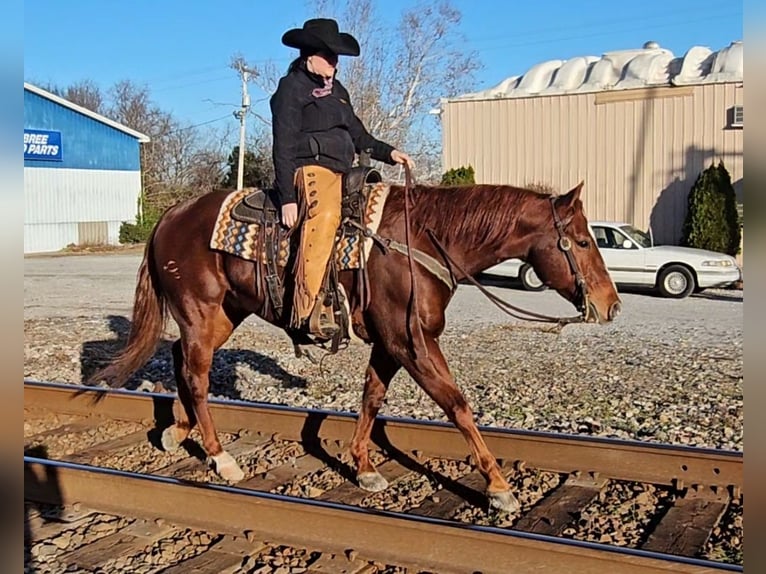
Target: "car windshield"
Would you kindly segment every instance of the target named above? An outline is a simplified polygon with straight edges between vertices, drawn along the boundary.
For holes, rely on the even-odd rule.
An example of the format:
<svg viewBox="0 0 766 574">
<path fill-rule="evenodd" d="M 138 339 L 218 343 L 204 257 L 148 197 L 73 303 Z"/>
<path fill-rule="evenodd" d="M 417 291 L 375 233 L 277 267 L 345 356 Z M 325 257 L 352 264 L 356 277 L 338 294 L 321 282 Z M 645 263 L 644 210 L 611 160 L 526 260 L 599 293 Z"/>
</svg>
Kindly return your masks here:
<svg viewBox="0 0 766 574">
<path fill-rule="evenodd" d="M 620 226 L 620 230 L 624 233 L 633 241 L 642 247 L 646 248 L 651 247 L 651 240 L 649 236 L 645 233 L 630 225 L 624 225 Z"/>
</svg>

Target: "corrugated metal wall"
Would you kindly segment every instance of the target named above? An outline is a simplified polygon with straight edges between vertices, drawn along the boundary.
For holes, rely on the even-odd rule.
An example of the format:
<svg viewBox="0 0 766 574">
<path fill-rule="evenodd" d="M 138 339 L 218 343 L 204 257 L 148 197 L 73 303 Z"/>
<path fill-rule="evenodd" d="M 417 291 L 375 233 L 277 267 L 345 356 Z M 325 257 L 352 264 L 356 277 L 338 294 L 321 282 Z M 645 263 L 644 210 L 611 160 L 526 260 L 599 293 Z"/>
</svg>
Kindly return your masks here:
<svg viewBox="0 0 766 574">
<path fill-rule="evenodd" d="M 94 241 L 93 230 L 99 226 L 101 237 L 106 224 L 107 243 L 118 244 L 120 224 L 124 221 L 134 222 L 137 212 L 137 203 L 141 186 L 141 176 L 139 171 L 109 171 L 25 168 L 25 199 L 24 248 L 25 253 L 57 251 L 72 243 L 78 244 Z M 81 229 L 86 235 L 81 237 Z M 82 225 L 89 222 L 95 225 Z"/>
<path fill-rule="evenodd" d="M 651 224 L 657 242 L 677 244 L 686 212 L 687 195 L 699 173 L 713 161 L 723 160 L 741 194 L 743 171 L 743 129 L 729 127 L 731 108 L 744 102 L 742 84 L 729 83 L 692 86 L 505 99 L 449 101 L 442 104 L 443 154 L 444 170 L 469 165 L 474 166 L 478 183 L 503 183 L 522 186 L 534 183 L 547 184 L 564 191 L 585 180 L 583 199 L 588 218 L 627 221 L 644 230 Z"/>
<path fill-rule="evenodd" d="M 140 149 L 138 139 L 99 121 L 70 109 L 30 91 L 24 90 L 24 127 L 38 129 L 61 131 L 62 162 L 32 160 L 25 160 L 24 167 L 38 167 L 50 169 L 140 170 Z"/>
<path fill-rule="evenodd" d="M 119 228 L 123 221 L 134 222 L 138 211 L 138 200 L 142 187 L 140 165 L 140 144 L 137 138 L 99 120 L 69 108 L 57 102 L 26 89 L 24 93 L 24 129 L 56 130 L 61 134 L 61 161 L 30 159 L 24 160 L 25 197 L 24 252 L 29 253 L 57 251 L 71 244 L 104 243 L 115 244 L 119 243 Z"/>
</svg>

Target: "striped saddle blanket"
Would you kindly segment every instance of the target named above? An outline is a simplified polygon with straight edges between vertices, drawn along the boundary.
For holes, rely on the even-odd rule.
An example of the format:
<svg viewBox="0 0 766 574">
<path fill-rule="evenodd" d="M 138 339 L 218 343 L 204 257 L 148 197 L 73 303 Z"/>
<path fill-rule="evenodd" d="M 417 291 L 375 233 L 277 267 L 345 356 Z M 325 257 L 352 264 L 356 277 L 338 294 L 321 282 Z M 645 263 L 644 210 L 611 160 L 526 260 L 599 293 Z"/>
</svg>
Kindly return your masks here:
<svg viewBox="0 0 766 574">
<path fill-rule="evenodd" d="M 211 249 L 227 253 L 251 261 L 259 261 L 266 266 L 270 253 L 274 258 L 278 266 L 283 269 L 287 264 L 290 253 L 290 244 L 282 225 L 240 220 L 233 214 L 234 208 L 257 189 L 245 188 L 230 193 L 221 204 L 209 243 Z M 373 239 L 362 235 L 359 229 L 350 226 L 341 230 L 336 248 L 335 259 L 338 270 L 360 269 L 360 261 L 366 260 L 372 247 Z M 366 186 L 366 202 L 364 206 L 362 220 L 356 222 L 376 233 L 379 226 L 390 185 L 380 182 Z M 364 259 L 359 258 L 363 252 Z"/>
</svg>

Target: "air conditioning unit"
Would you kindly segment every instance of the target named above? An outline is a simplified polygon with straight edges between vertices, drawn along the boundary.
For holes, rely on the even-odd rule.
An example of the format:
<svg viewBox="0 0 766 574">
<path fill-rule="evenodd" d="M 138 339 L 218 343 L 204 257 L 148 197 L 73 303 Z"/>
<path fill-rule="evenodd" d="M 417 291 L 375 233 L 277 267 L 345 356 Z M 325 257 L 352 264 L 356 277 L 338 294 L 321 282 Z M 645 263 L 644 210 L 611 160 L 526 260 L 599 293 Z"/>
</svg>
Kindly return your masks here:
<svg viewBox="0 0 766 574">
<path fill-rule="evenodd" d="M 743 105 L 735 105 L 732 109 L 731 123 L 731 127 L 743 127 Z"/>
</svg>

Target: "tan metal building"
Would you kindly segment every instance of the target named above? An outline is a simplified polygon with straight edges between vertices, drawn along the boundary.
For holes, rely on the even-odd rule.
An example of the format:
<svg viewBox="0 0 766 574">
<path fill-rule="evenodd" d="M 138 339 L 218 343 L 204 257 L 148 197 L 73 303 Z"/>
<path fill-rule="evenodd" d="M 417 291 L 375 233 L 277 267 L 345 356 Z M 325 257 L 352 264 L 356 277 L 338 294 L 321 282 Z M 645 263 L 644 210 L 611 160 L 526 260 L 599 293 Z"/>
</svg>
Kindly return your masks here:
<svg viewBox="0 0 766 574">
<path fill-rule="evenodd" d="M 477 183 L 495 183 L 519 185 L 542 184 L 564 192 L 584 180 L 583 200 L 588 218 L 628 222 L 646 231 L 651 224 L 656 243 L 677 244 L 680 238 L 689 192 L 702 169 L 723 159 L 742 202 L 743 152 L 743 43 L 738 41 L 716 52 L 704 47 L 692 47 L 681 58 L 649 41 L 642 49 L 609 52 L 600 57 L 584 57 L 544 62 L 531 68 L 524 75 L 511 77 L 492 89 L 441 100 L 443 170 L 471 165 L 474 169 Z"/>
</svg>

